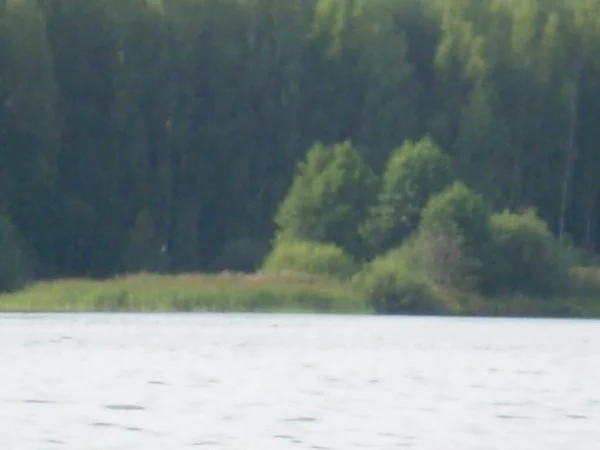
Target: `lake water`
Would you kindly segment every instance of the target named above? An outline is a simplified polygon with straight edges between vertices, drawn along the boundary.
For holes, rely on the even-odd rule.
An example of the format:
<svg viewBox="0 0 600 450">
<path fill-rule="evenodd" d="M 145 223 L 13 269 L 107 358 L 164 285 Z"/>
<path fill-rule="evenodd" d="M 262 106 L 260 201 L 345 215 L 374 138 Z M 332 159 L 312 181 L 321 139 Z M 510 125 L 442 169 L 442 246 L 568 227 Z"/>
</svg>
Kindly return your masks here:
<svg viewBox="0 0 600 450">
<path fill-rule="evenodd" d="M 600 321 L 582 321 L 290 315 L 153 314 L 39 315 L 0 315 L 0 445 L 1 449 L 140 450 L 214 449 L 219 450 L 353 449 L 513 450 L 597 450 L 600 445 Z"/>
</svg>

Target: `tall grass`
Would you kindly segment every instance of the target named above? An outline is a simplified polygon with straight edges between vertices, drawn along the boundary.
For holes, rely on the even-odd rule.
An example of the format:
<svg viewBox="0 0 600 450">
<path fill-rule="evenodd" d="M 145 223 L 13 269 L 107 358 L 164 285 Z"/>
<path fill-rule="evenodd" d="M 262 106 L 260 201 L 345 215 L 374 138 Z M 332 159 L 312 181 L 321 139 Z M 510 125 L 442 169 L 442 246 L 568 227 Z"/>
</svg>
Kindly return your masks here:
<svg viewBox="0 0 600 450">
<path fill-rule="evenodd" d="M 291 274 L 280 274 L 275 276 L 223 273 L 218 275 L 189 274 L 172 276 L 147 274 L 130 275 L 106 280 L 68 279 L 36 283 L 18 292 L 0 295 L 0 310 L 7 312 L 89 312 L 112 311 L 148 312 L 187 311 L 220 312 L 317 312 L 340 313 L 365 313 L 370 311 L 363 297 L 348 286 L 330 281 L 325 282 L 315 277 Z"/>
<path fill-rule="evenodd" d="M 0 311 L 5 312 L 289 312 L 318 313 L 373 313 L 373 309 L 368 300 L 368 293 L 361 289 L 361 283 L 324 279 L 311 275 L 294 273 L 262 274 L 249 275 L 232 273 L 223 273 L 215 275 L 189 274 L 168 276 L 143 273 L 104 280 L 72 279 L 39 282 L 19 291 L 0 295 Z M 568 297 L 535 298 L 526 296 L 486 297 L 473 293 L 438 291 L 439 299 L 449 307 L 441 310 L 413 312 L 468 316 L 541 317 L 600 317 L 600 268 L 578 268 L 572 272 L 573 286 Z"/>
</svg>

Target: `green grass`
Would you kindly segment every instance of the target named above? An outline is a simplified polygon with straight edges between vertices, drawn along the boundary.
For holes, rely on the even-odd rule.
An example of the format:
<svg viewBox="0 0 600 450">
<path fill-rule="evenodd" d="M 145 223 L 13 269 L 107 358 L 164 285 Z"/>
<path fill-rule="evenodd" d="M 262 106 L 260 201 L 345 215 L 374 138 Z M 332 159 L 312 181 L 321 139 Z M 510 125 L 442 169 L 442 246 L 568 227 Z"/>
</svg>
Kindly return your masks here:
<svg viewBox="0 0 600 450">
<path fill-rule="evenodd" d="M 310 312 L 333 313 L 366 313 L 370 312 L 363 297 L 348 286 L 307 276 L 284 274 L 273 276 L 223 273 L 216 275 L 190 274 L 168 276 L 164 275 L 140 274 L 120 277 L 104 280 L 66 279 L 36 283 L 20 291 L 0 295 L 0 312 L 156 312 L 183 311 L 214 312 Z"/>
<path fill-rule="evenodd" d="M 76 279 L 63 279 L 35 283 L 19 291 L 0 295 L 0 312 L 258 312 L 368 314 L 374 313 L 361 291 L 351 283 L 299 274 L 253 274 L 222 273 L 213 275 L 199 274 L 168 275 L 138 274 L 102 280 Z M 447 307 L 441 314 L 464 316 L 545 317 L 571 317 L 600 318 L 600 268 L 575 270 L 576 287 L 568 298 L 540 298 L 524 297 L 486 298 L 476 294 L 439 292 Z"/>
</svg>

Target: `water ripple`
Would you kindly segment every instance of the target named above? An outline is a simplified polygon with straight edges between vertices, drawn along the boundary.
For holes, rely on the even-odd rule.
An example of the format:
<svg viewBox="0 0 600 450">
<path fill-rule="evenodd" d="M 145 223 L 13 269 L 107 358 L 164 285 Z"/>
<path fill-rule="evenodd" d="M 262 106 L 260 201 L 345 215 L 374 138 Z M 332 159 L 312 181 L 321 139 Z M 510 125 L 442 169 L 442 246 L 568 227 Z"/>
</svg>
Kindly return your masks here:
<svg viewBox="0 0 600 450">
<path fill-rule="evenodd" d="M 146 409 L 143 406 L 134 404 L 111 404 L 109 405 L 104 405 L 104 408 L 114 410 L 135 411 L 142 411 Z"/>
<path fill-rule="evenodd" d="M 283 421 L 288 422 L 316 422 L 317 420 L 316 418 L 312 417 L 293 417 L 291 418 L 287 418 L 283 419 Z"/>
<path fill-rule="evenodd" d="M 587 419 L 589 418 L 585 415 L 579 414 L 567 414 L 564 416 L 570 419 L 582 420 L 583 419 Z"/>
<path fill-rule="evenodd" d="M 108 428 L 112 427 L 116 427 L 117 425 L 113 423 L 103 422 L 94 422 L 90 425 L 94 427 Z"/>
<path fill-rule="evenodd" d="M 59 402 L 51 400 L 37 399 L 22 399 L 21 402 L 27 404 L 41 404 L 39 405 L 48 404 L 58 404 Z"/>
</svg>

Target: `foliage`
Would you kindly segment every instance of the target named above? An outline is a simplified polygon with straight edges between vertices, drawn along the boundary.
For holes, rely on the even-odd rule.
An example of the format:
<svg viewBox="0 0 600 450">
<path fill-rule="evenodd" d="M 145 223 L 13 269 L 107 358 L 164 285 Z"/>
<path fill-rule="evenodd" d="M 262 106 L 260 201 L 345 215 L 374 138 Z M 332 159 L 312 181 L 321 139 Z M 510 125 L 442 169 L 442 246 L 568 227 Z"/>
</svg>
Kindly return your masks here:
<svg viewBox="0 0 600 450">
<path fill-rule="evenodd" d="M 278 241 L 264 262 L 263 270 L 268 273 L 275 273 L 286 272 L 311 274 L 319 276 L 327 276 L 342 279 L 352 276 L 356 270 L 356 264 L 351 256 L 342 249 L 333 244 L 303 241 Z"/>
<path fill-rule="evenodd" d="M 358 226 L 364 216 L 367 206 L 371 199 L 371 194 L 375 179 L 373 172 L 363 161 L 356 149 L 348 142 L 328 146 L 318 143 L 313 145 L 307 154 L 305 162 L 299 165 L 297 174 L 287 196 L 283 201 L 276 215 L 276 221 L 278 228 L 278 238 L 285 240 L 305 240 L 319 242 L 331 242 L 355 254 L 360 250 L 358 235 Z"/>
<path fill-rule="evenodd" d="M 328 148 L 351 141 L 360 157 L 379 172 L 396 146 L 429 134 L 451 160 L 454 174 L 499 210 L 533 205 L 555 235 L 572 235 L 574 244 L 595 253 L 600 241 L 600 162 L 598 117 L 600 113 L 600 1 L 514 0 L 286 0 L 150 0 L 1 0 L 0 13 L 0 208 L 35 250 L 40 274 L 58 276 L 108 276 L 140 265 L 141 245 L 132 245 L 132 227 L 141 211 L 147 211 L 164 247 L 161 269 L 171 272 L 209 269 L 226 245 L 242 235 L 267 242 L 273 235 L 273 217 L 289 190 L 298 163 L 315 141 Z M 329 204 L 315 194 L 298 194 L 293 211 L 308 210 L 313 216 L 287 212 L 280 233 L 334 242 L 358 256 L 364 249 L 355 232 L 372 194 L 350 175 L 358 160 L 347 152 L 344 176 L 334 163 L 326 173 L 331 181 L 313 184 L 314 191 L 331 197 Z M 374 251 L 391 248 L 405 237 L 406 231 L 389 229 L 400 217 L 370 219 L 378 233 L 366 231 Z"/>
<path fill-rule="evenodd" d="M 412 269 L 403 258 L 402 252 L 393 251 L 372 261 L 363 272 L 357 275 L 354 282 L 365 294 L 368 300 L 376 312 L 384 314 L 427 314 L 446 313 L 451 311 L 451 307 L 435 289 L 432 283 L 421 273 Z"/>
<path fill-rule="evenodd" d="M 4 215 L 0 215 L 0 291 L 9 291 L 17 289 L 23 285 L 27 276 L 28 266 L 27 256 L 21 239 L 12 223 L 4 216 Z"/>
<path fill-rule="evenodd" d="M 270 244 L 266 241 L 248 238 L 241 238 L 231 242 L 226 245 L 211 266 L 213 270 L 221 271 L 226 270 L 230 271 L 251 273 L 259 269 L 270 249 Z"/>
<path fill-rule="evenodd" d="M 473 251 L 466 246 L 467 239 L 455 223 L 449 223 L 441 226 L 423 228 L 416 236 L 411 247 L 414 257 L 414 265 L 419 268 L 433 284 L 443 289 L 452 291 L 469 292 L 478 288 L 480 283 L 481 262 Z"/>
<path fill-rule="evenodd" d="M 365 237 L 376 252 L 386 251 L 400 244 L 404 238 L 416 230 L 420 220 L 421 211 L 426 204 L 430 197 L 443 189 L 453 181 L 450 158 L 440 150 L 437 146 L 428 136 L 416 142 L 407 141 L 395 150 L 391 155 L 382 178 L 382 185 L 377 204 L 370 210 L 370 214 L 362 231 Z"/>
<path fill-rule="evenodd" d="M 484 199 L 460 182 L 456 182 L 430 199 L 422 212 L 422 219 L 419 229 L 419 244 L 428 269 L 427 273 L 437 280 L 445 280 L 444 283 L 457 284 L 457 275 L 476 288 L 480 284 L 483 271 L 489 263 L 489 247 L 490 241 L 488 223 L 490 211 Z"/>
<path fill-rule="evenodd" d="M 488 281 L 487 289 L 497 293 L 510 294 L 539 295 L 555 295 L 567 292 L 569 281 L 570 262 L 568 258 L 567 250 L 551 235 L 545 222 L 538 218 L 534 211 L 527 210 L 519 214 L 506 211 L 492 216 L 490 220 L 490 226 L 494 247 L 494 257 L 495 263 L 491 268 L 491 277 Z"/>
<path fill-rule="evenodd" d="M 160 239 L 151 213 L 147 210 L 142 210 L 137 215 L 130 232 L 128 245 L 124 253 L 125 262 L 125 270 L 128 272 L 160 272 L 163 265 L 161 260 L 164 253 L 162 247 L 163 244 Z"/>
</svg>

